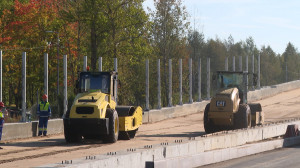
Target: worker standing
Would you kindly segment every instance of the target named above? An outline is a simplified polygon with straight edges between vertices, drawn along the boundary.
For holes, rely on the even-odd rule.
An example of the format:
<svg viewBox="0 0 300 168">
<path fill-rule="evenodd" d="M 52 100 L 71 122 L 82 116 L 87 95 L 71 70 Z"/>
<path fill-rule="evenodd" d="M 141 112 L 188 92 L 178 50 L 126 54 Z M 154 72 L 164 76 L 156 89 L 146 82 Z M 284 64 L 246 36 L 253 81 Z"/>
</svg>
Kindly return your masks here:
<svg viewBox="0 0 300 168">
<path fill-rule="evenodd" d="M 0 102 L 0 140 L 1 142 L 2 135 L 2 131 L 4 123 L 4 120 L 5 114 L 3 113 L 4 111 L 3 112 L 4 104 L 3 102 Z M 0 149 L 3 149 L 1 146 Z"/>
<path fill-rule="evenodd" d="M 38 127 L 39 129 L 38 136 L 42 136 L 40 135 L 46 136 L 47 134 L 47 129 L 48 121 L 51 115 L 51 111 L 50 104 L 47 100 L 47 96 L 45 93 L 42 97 L 42 101 L 38 104 L 37 115 L 39 119 L 39 123 Z"/>
</svg>

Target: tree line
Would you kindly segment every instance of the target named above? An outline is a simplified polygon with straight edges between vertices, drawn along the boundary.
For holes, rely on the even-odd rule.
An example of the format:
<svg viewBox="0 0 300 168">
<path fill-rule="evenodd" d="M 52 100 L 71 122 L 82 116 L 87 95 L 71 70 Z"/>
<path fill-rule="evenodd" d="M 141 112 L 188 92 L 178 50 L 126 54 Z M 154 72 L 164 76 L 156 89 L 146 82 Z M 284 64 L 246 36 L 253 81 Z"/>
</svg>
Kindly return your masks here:
<svg viewBox="0 0 300 168">
<path fill-rule="evenodd" d="M 62 59 L 64 54 L 68 55 L 68 84 L 69 106 L 74 98 L 74 89 L 78 71 L 82 70 L 83 56 L 88 56 L 88 63 L 93 71 L 97 71 L 98 58 L 102 56 L 104 72 L 113 70 L 113 58 L 118 58 L 118 72 L 122 87 L 118 90 L 119 104 L 145 106 L 145 60 L 150 59 L 150 108 L 155 108 L 157 100 L 157 83 L 156 79 L 157 73 L 157 59 L 161 59 L 162 106 L 167 106 L 168 100 L 168 60 L 172 59 L 173 75 L 178 74 L 179 59 L 183 59 L 183 84 L 184 102 L 188 102 L 188 59 L 193 58 L 193 94 L 194 100 L 197 100 L 197 74 L 198 60 L 202 59 L 202 96 L 205 96 L 206 70 L 206 58 L 211 58 L 211 71 L 224 70 L 224 62 L 227 57 L 231 60 L 235 56 L 237 66 L 238 57 L 242 56 L 244 63 L 246 56 L 249 56 L 249 66 L 251 62 L 251 56 L 255 55 L 255 63 L 257 67 L 257 57 L 261 55 L 261 86 L 267 86 L 298 79 L 300 68 L 298 61 L 300 54 L 297 49 L 292 43 L 288 43 L 285 52 L 281 54 L 275 53 L 270 46 L 262 46 L 259 50 L 251 36 L 243 41 L 236 41 L 230 35 L 228 39 L 206 38 L 201 31 L 191 27 L 188 13 L 181 0 L 154 0 L 154 10 L 145 10 L 143 6 L 143 0 L 14 0 L 0 1 L 0 48 L 3 52 L 3 99 L 6 104 L 21 108 L 21 52 L 27 52 L 27 106 L 31 108 L 37 101 L 37 92 L 40 97 L 43 92 L 43 53 L 49 53 L 49 99 L 52 104 L 55 117 L 61 117 L 63 110 L 57 111 L 55 106 L 61 106 L 62 92 L 57 95 L 57 63 L 60 68 L 60 87 L 62 87 Z M 173 104 L 177 104 L 179 91 L 179 80 L 173 77 Z M 229 61 L 229 69 L 232 69 L 232 61 Z"/>
</svg>

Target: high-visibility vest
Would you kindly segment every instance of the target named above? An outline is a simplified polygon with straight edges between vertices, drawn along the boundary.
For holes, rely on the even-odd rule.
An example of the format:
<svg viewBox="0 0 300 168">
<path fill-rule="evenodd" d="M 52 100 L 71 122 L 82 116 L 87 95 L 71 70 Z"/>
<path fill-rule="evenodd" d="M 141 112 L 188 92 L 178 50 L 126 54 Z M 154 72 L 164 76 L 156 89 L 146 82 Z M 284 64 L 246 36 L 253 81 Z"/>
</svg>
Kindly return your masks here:
<svg viewBox="0 0 300 168">
<path fill-rule="evenodd" d="M 0 118 L 4 118 L 3 112 L 1 110 L 0 113 Z"/>
<path fill-rule="evenodd" d="M 52 114 L 50 113 L 52 112 L 48 111 L 50 104 L 49 102 L 44 103 L 42 100 L 39 104 L 40 110 L 39 108 L 40 114 L 39 114 L 41 117 L 46 116 L 44 117 L 49 116 Z"/>
</svg>

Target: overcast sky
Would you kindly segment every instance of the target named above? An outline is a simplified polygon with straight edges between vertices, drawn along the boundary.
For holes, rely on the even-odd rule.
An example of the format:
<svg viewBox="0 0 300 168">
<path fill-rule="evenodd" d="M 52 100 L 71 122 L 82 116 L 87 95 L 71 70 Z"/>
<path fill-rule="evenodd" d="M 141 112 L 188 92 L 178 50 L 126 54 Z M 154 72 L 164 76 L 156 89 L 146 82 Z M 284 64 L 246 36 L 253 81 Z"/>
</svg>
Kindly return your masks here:
<svg viewBox="0 0 300 168">
<path fill-rule="evenodd" d="M 275 52 L 281 54 L 285 51 L 286 47 L 289 41 L 298 49 L 300 46 L 300 0 L 287 0 L 285 1 L 281 0 L 183 0 L 183 3 L 186 7 L 190 17 L 191 26 L 194 26 L 194 19 L 195 21 L 196 29 L 203 33 L 206 39 L 218 37 L 222 40 L 227 39 L 231 34 L 235 42 L 244 41 L 251 36 L 259 50 L 263 45 L 268 46 L 269 44 Z M 144 5 L 153 8 L 153 0 L 145 0 Z"/>
</svg>

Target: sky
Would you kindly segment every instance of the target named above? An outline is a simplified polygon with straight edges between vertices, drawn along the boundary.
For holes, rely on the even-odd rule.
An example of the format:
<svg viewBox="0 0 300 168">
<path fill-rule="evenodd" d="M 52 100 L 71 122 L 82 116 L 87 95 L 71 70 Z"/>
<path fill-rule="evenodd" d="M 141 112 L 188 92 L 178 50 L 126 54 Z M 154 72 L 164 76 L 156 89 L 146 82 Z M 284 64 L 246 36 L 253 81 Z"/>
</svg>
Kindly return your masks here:
<svg viewBox="0 0 300 168">
<path fill-rule="evenodd" d="M 203 33 L 206 39 L 214 39 L 217 37 L 223 41 L 231 35 L 233 38 L 235 43 L 241 41 L 245 41 L 247 38 L 252 37 L 257 48 L 259 49 L 263 46 L 270 46 L 276 54 L 282 54 L 290 41 L 299 52 L 300 42 L 300 0 L 285 0 L 287 1 L 279 0 L 182 0 L 183 5 L 186 6 L 187 11 L 190 15 L 189 20 L 193 28 L 195 24 L 195 29 Z M 144 8 L 149 7 L 154 9 L 153 0 L 145 0 L 144 4 Z"/>
</svg>

